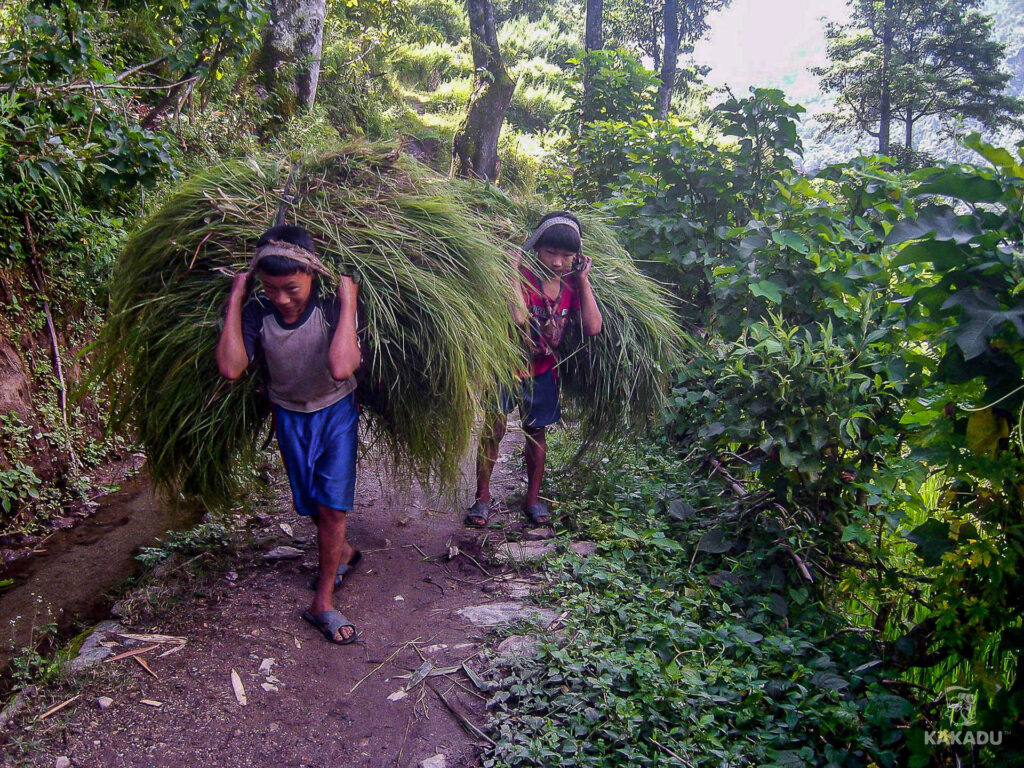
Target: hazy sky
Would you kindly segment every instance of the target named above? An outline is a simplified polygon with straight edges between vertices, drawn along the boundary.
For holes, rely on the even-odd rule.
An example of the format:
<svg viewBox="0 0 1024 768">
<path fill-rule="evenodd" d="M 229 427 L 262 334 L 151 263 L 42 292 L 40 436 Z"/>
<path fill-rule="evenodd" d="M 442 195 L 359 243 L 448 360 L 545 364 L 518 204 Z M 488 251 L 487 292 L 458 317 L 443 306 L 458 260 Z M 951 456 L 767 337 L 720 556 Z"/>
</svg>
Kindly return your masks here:
<svg viewBox="0 0 1024 768">
<path fill-rule="evenodd" d="M 816 79 L 807 72 L 807 68 L 824 63 L 824 17 L 831 20 L 846 20 L 848 13 L 845 0 L 733 0 L 729 7 L 709 18 L 710 31 L 708 37 L 697 44 L 693 57 L 695 62 L 713 67 L 707 79 L 710 85 L 729 85 L 738 97 L 744 95 L 751 85 L 783 86 L 788 95 L 797 101 L 817 91 Z"/>
</svg>

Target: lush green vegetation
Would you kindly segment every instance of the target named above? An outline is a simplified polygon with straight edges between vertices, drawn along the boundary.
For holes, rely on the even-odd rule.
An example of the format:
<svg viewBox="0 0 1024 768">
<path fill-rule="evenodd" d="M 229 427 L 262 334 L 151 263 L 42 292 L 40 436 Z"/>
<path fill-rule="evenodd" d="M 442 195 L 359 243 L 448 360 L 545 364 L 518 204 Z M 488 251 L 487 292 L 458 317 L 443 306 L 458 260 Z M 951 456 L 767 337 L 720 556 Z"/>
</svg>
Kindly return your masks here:
<svg viewBox="0 0 1024 768">
<path fill-rule="evenodd" d="M 994 146 L 971 133 L 960 148 L 968 162 L 947 164 L 924 156 L 849 156 L 810 175 L 800 172 L 802 109 L 776 89 L 714 99 L 694 72 L 683 73 L 669 116 L 656 120 L 657 75 L 640 59 L 644 46 L 619 5 L 603 51 L 583 52 L 579 6 L 553 2 L 498 3 L 499 41 L 517 86 L 500 146 L 502 192 L 487 191 L 503 233 L 543 205 L 592 209 L 613 223 L 622 245 L 678 298 L 678 323 L 689 339 L 689 358 L 676 370 L 655 449 L 628 447 L 587 472 L 577 465 L 556 483 L 568 526 L 600 543 L 599 555 L 581 564 L 566 559 L 551 596 L 567 607 L 570 644 L 555 638 L 538 659 L 520 664 L 494 700 L 496 745 L 488 759 L 496 765 L 981 765 L 1019 761 L 1024 723 L 1024 465 L 1024 230 L 1024 146 Z M 444 173 L 474 78 L 464 9 L 454 0 L 330 4 L 317 102 L 307 111 L 283 114 L 253 78 L 252 60 L 265 19 L 263 6 L 234 0 L 131 6 L 109 1 L 38 5 L 22 0 L 0 8 L 0 220 L 10 234 L 0 257 L 3 338 L 17 340 L 32 374 L 35 415 L 0 414 L 0 519 L 5 530 L 28 528 L 34 513 L 86 493 L 93 468 L 124 449 L 131 432 L 103 435 L 94 426 L 108 411 L 99 388 L 64 403 L 54 358 L 64 359 L 69 391 L 80 379 L 73 353 L 88 347 L 108 306 L 112 265 L 129 232 L 188 175 L 228 158 L 329 152 L 355 135 L 402 144 L 419 159 Z M 1004 735 L 998 745 L 929 744 L 927 734 L 958 727 L 958 733 Z M 950 721 L 958 689 L 974 703 L 964 717 Z"/>
</svg>

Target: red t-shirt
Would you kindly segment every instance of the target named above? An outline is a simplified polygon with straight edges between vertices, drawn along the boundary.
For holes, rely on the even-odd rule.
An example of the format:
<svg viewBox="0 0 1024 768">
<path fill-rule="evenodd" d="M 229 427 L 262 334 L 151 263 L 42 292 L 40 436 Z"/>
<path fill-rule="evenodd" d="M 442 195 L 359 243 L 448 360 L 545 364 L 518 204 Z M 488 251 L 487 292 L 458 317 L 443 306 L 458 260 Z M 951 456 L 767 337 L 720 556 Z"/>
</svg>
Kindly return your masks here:
<svg viewBox="0 0 1024 768">
<path fill-rule="evenodd" d="M 580 303 L 579 296 L 573 285 L 563 279 L 558 297 L 554 300 L 548 299 L 543 293 L 541 280 L 525 266 L 519 266 L 524 279 L 523 292 L 529 315 L 530 341 L 532 348 L 532 376 L 538 376 L 554 368 L 558 362 L 557 349 L 562 341 L 571 315 L 580 311 Z"/>
</svg>

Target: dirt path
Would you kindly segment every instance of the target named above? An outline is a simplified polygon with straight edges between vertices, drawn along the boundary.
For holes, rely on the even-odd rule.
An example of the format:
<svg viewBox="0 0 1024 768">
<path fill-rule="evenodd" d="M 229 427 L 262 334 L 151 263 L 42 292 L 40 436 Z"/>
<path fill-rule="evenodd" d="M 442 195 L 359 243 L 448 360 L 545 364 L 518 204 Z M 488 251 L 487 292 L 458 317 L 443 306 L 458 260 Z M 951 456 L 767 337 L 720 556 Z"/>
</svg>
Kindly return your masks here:
<svg viewBox="0 0 1024 768">
<path fill-rule="evenodd" d="M 432 677 L 402 697 L 388 700 L 409 681 L 398 676 L 421 668 L 427 659 L 438 669 L 467 662 L 479 672 L 485 669 L 479 656 L 485 632 L 455 612 L 463 607 L 508 599 L 501 581 L 486 577 L 502 570 L 485 565 L 479 556 L 481 533 L 463 528 L 458 511 L 439 509 L 419 491 L 387 494 L 371 466 L 362 464 L 355 513 L 350 515 L 350 539 L 365 553 L 354 577 L 337 592 L 336 605 L 359 625 L 360 643 L 333 647 L 298 616 L 310 601 L 309 581 L 316 558 L 312 529 L 289 510 L 286 484 L 279 481 L 274 513 L 262 523 L 273 530 L 282 522 L 291 525 L 305 552 L 301 559 L 265 563 L 256 559 L 249 568 L 219 577 L 211 588 L 173 606 L 154 623 L 130 629 L 187 638 L 181 651 L 161 658 L 165 645 L 146 654 L 153 675 L 131 658 L 106 664 L 85 675 L 74 704 L 43 722 L 31 722 L 45 701 L 31 701 L 32 717 L 21 716 L 10 726 L 4 738 L 31 742 L 27 764 L 51 766 L 63 755 L 75 766 L 309 766 L 409 767 L 442 753 L 449 768 L 479 765 L 479 749 L 438 695 L 477 725 L 485 723 L 484 699 L 464 674 Z M 495 474 L 496 498 L 509 499 L 519 492 L 521 433 L 510 432 Z M 236 669 L 248 699 L 242 707 L 233 695 L 230 673 Z M 451 544 L 481 561 L 480 567 L 466 554 L 446 560 Z M 125 644 L 111 649 L 115 654 L 142 646 Z M 97 702 L 104 695 L 114 702 L 102 711 Z"/>
</svg>

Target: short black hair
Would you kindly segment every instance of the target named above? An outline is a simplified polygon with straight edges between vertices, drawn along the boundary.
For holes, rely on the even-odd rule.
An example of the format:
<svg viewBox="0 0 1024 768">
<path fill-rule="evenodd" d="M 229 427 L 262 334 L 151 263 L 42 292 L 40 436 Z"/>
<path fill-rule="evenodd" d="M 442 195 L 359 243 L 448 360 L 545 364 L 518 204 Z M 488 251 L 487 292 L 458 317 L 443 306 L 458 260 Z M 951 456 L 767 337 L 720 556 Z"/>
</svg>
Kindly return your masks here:
<svg viewBox="0 0 1024 768">
<path fill-rule="evenodd" d="M 301 227 L 286 224 L 272 227 L 262 234 L 256 244 L 257 249 L 273 240 L 290 243 L 315 254 L 315 243 L 311 235 Z M 260 260 L 257 266 L 257 270 L 273 277 L 280 277 L 302 272 L 310 273 L 312 271 L 307 266 L 288 257 L 277 255 L 271 255 Z"/>
<path fill-rule="evenodd" d="M 542 234 L 533 248 L 546 247 L 569 251 L 576 253 L 580 252 L 582 244 L 580 234 L 570 226 L 563 224 L 552 225 Z M 566 211 L 553 211 L 542 218 L 538 223 L 538 227 L 552 218 L 566 218 L 572 221 L 579 227 L 581 226 L 578 217 Z"/>
</svg>

